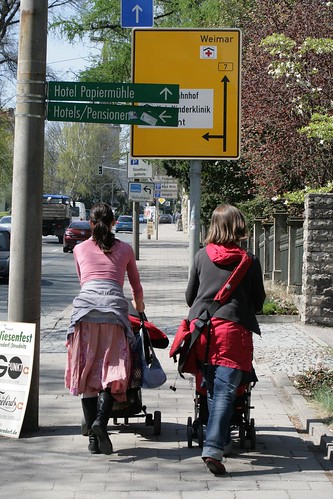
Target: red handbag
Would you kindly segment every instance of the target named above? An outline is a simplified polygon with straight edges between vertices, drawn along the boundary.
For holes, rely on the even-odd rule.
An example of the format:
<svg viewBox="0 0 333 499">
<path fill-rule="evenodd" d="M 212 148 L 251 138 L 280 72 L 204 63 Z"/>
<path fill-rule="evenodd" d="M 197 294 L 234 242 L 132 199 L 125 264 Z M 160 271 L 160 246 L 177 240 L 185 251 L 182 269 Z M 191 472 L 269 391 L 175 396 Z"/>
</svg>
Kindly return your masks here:
<svg viewBox="0 0 333 499">
<path fill-rule="evenodd" d="M 183 319 L 180 324 L 178 328 L 169 353 L 170 358 L 173 357 L 175 362 L 177 362 L 177 356 L 179 356 L 178 363 L 178 370 L 181 375 L 185 372 L 188 373 L 195 374 L 198 370 L 197 360 L 195 350 L 191 348 L 194 344 L 200 333 L 196 328 L 191 334 L 189 321 L 187 319 Z"/>
</svg>

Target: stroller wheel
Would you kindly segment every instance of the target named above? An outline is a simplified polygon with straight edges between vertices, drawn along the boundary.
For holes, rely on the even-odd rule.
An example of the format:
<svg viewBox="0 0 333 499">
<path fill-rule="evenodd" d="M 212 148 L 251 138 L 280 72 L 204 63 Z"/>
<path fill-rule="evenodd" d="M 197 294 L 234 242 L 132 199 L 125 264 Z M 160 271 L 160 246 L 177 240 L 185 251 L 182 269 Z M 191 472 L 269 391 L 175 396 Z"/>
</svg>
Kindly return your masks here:
<svg viewBox="0 0 333 499">
<path fill-rule="evenodd" d="M 255 449 L 256 445 L 256 438 L 255 423 L 253 418 L 251 418 L 250 423 L 249 436 L 251 443 L 251 448 L 252 450 Z"/>
<path fill-rule="evenodd" d="M 198 433 L 198 444 L 200 448 L 203 448 L 204 440 L 204 435 L 203 426 L 201 425 L 199 425 L 197 429 Z"/>
<path fill-rule="evenodd" d="M 246 434 L 244 426 L 240 426 L 239 428 L 239 432 L 240 446 L 242 449 L 245 448 L 245 444 Z"/>
<path fill-rule="evenodd" d="M 154 423 L 153 434 L 156 435 L 160 435 L 161 431 L 161 412 L 159 411 L 155 411 L 154 414 L 154 418 L 153 425 Z"/>
<path fill-rule="evenodd" d="M 188 447 L 191 448 L 192 448 L 193 438 L 193 433 L 192 418 L 190 417 L 188 417 L 187 424 L 187 435 Z"/>
<path fill-rule="evenodd" d="M 145 422 L 146 426 L 153 426 L 153 417 L 151 413 L 147 413 L 146 415 Z"/>
</svg>

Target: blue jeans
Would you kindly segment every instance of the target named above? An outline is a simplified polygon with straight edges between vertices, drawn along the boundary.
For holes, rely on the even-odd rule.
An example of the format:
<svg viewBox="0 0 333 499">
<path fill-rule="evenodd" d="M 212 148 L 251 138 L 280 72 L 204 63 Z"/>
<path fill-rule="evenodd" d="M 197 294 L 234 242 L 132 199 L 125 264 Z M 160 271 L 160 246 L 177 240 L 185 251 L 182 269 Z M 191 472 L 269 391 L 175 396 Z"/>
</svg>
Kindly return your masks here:
<svg viewBox="0 0 333 499">
<path fill-rule="evenodd" d="M 207 390 L 207 397 L 209 416 L 206 431 L 206 437 L 202 453 L 202 457 L 211 457 L 221 461 L 223 456 L 224 445 L 228 443 L 230 432 L 229 430 L 231 418 L 233 414 L 233 406 L 236 396 L 236 392 L 242 376 L 243 371 L 223 366 L 218 366 L 208 365 L 204 374 L 204 378 Z"/>
</svg>

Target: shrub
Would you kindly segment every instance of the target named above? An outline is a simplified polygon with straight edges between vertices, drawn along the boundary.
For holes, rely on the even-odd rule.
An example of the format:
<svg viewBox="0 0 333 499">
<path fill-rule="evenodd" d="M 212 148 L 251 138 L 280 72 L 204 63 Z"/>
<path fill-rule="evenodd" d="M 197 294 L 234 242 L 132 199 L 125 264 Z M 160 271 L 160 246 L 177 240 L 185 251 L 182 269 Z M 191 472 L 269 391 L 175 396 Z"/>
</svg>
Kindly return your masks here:
<svg viewBox="0 0 333 499">
<path fill-rule="evenodd" d="M 253 226 L 253 222 L 255 218 L 270 218 L 273 212 L 274 204 L 271 199 L 264 198 L 260 196 L 256 196 L 255 198 L 247 201 L 241 202 L 236 203 L 236 206 L 241 210 L 244 215 L 246 219 L 247 225 L 249 230 L 251 230 Z"/>
<path fill-rule="evenodd" d="M 310 369 L 303 374 L 295 377 L 294 382 L 295 385 L 305 397 L 314 402 L 323 411 L 326 418 L 323 422 L 331 426 L 333 425 L 333 370 L 325 369 Z"/>
<path fill-rule="evenodd" d="M 314 397 L 316 393 L 320 390 L 325 389 L 329 389 L 331 392 L 333 388 L 333 371 L 326 369 L 310 369 L 303 374 L 296 376 L 294 383 L 297 388 L 305 395 L 310 397 Z"/>
<path fill-rule="evenodd" d="M 267 301 L 269 302 L 265 302 L 263 308 L 262 313 L 265 315 L 274 315 L 277 313 L 276 310 L 277 308 L 275 303 L 271 301 Z"/>
<path fill-rule="evenodd" d="M 288 295 L 284 287 L 274 284 L 273 288 L 266 288 L 266 298 L 263 306 L 262 315 L 297 315 L 299 314 L 298 310 L 296 306 Z"/>
</svg>

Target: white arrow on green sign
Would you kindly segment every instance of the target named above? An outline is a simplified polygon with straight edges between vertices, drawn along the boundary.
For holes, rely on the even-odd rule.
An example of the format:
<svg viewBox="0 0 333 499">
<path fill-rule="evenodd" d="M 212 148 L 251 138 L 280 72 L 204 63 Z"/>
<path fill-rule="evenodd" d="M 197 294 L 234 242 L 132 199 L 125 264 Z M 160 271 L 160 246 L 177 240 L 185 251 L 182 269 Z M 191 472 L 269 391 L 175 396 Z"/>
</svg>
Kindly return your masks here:
<svg viewBox="0 0 333 499">
<path fill-rule="evenodd" d="M 124 124 L 148 126 L 171 126 L 175 127 L 178 126 L 178 108 L 174 107 L 143 106 L 125 105 L 90 104 L 59 102 L 48 102 L 47 109 L 47 120 L 51 121 L 74 122 L 101 123 Z"/>
<path fill-rule="evenodd" d="M 66 82 L 61 82 L 49 81 L 48 86 L 47 98 L 49 101 L 88 102 L 134 102 L 157 103 L 179 103 L 179 85 L 173 84 L 118 83 Z"/>
</svg>

